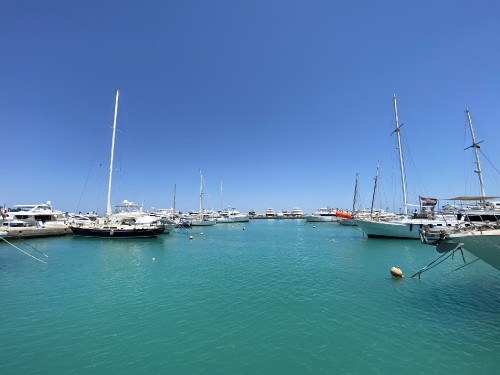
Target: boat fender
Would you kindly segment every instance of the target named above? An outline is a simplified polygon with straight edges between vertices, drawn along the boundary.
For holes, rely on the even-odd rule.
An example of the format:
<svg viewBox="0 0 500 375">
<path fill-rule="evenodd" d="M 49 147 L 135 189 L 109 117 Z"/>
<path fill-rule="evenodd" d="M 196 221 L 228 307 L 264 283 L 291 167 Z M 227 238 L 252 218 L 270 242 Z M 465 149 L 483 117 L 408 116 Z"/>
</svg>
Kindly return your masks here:
<svg viewBox="0 0 500 375">
<path fill-rule="evenodd" d="M 393 266 L 390 270 L 391 275 L 394 277 L 399 278 L 403 278 L 404 276 L 402 270 L 398 267 Z"/>
<path fill-rule="evenodd" d="M 421 229 L 419 232 L 419 234 L 420 240 L 422 244 L 427 244 L 428 242 L 426 235 L 426 233 L 425 229 Z"/>
</svg>

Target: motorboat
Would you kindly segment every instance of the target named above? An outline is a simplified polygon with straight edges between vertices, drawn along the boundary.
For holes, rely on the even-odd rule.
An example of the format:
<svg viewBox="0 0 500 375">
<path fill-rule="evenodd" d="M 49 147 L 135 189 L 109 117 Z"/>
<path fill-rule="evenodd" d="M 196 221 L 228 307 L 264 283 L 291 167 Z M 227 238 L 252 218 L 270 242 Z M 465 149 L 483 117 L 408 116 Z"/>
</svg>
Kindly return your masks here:
<svg viewBox="0 0 500 375">
<path fill-rule="evenodd" d="M 336 215 L 337 209 L 336 209 L 329 207 L 324 207 L 316 210 L 314 213 L 310 214 L 304 216 L 305 220 L 309 222 L 334 222 L 338 220 L 339 219 Z"/>
<path fill-rule="evenodd" d="M 265 217 L 268 218 L 276 218 L 277 216 L 275 210 L 272 208 L 267 208 L 265 213 Z"/>
<path fill-rule="evenodd" d="M 23 204 L 15 205 L 8 209 L 3 211 L 2 216 L 3 222 L 15 220 L 19 221 L 23 221 L 31 225 L 37 225 L 57 226 L 66 225 L 66 215 L 61 211 L 57 210 L 53 210 L 51 201 L 47 201 L 46 203 L 34 204 Z"/>
</svg>

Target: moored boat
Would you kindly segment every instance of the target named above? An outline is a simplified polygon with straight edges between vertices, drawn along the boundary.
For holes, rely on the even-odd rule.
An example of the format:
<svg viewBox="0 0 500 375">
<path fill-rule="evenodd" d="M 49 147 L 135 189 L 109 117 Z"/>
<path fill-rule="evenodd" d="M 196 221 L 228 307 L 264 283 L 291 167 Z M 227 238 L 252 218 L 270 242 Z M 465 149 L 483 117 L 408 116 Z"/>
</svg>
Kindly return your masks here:
<svg viewBox="0 0 500 375">
<path fill-rule="evenodd" d="M 406 177 L 404 168 L 403 157 L 400 133 L 401 128 L 399 124 L 396 96 L 394 94 L 393 99 L 395 122 L 395 128 L 394 132 L 397 138 L 397 147 L 399 155 L 399 161 L 403 202 L 403 213 L 393 218 L 355 218 L 351 219 L 354 224 L 358 225 L 369 238 L 397 238 L 420 239 L 419 231 L 424 225 L 441 226 L 452 226 L 457 224 L 461 221 L 453 214 L 449 215 L 434 213 L 434 208 L 437 203 L 436 199 L 424 197 L 420 197 L 420 202 L 421 212 L 409 216 L 408 209 L 406 186 Z"/>
<path fill-rule="evenodd" d="M 141 211 L 137 211 L 137 206 L 126 201 L 120 207 L 124 210 L 119 210 L 113 214 L 111 210 L 111 195 L 112 181 L 113 163 L 117 118 L 119 91 L 116 89 L 115 102 L 114 120 L 113 124 L 110 163 L 108 181 L 107 203 L 106 216 L 91 223 L 74 223 L 70 224 L 70 228 L 75 235 L 86 237 L 117 238 L 133 238 L 156 237 L 165 231 L 165 226 L 159 219 L 145 214 Z"/>
<path fill-rule="evenodd" d="M 265 217 L 268 218 L 276 218 L 277 216 L 275 210 L 272 208 L 267 208 L 265 213 Z"/>
<path fill-rule="evenodd" d="M 467 226 L 460 226 L 456 228 L 447 228 L 443 230 L 436 228 L 423 227 L 421 231 L 421 240 L 423 243 L 435 245 L 438 252 L 445 252 L 457 249 L 459 247 L 464 249 L 495 268 L 500 271 L 500 226 L 497 222 L 493 224 L 487 222 L 477 225 Z"/>
<path fill-rule="evenodd" d="M 200 184 L 199 201 L 199 205 L 200 209 L 199 210 L 198 217 L 190 220 L 190 225 L 193 226 L 212 226 L 216 224 L 216 220 L 212 219 L 209 215 L 207 215 L 203 208 L 203 177 L 200 169 L 199 175 L 200 173 Z"/>
<path fill-rule="evenodd" d="M 336 215 L 337 210 L 333 208 L 327 207 L 322 207 L 315 211 L 314 213 L 305 215 L 304 217 L 306 221 L 311 222 L 333 222 L 338 220 L 339 219 Z"/>
<path fill-rule="evenodd" d="M 41 224 L 49 226 L 49 225 L 54 226 L 65 225 L 67 217 L 62 211 L 52 209 L 51 201 L 47 201 L 46 203 L 34 204 L 23 204 L 15 205 L 8 209 L 2 212 L 2 221 L 5 222 L 13 220 L 20 220 L 30 224 L 31 225 Z"/>
</svg>

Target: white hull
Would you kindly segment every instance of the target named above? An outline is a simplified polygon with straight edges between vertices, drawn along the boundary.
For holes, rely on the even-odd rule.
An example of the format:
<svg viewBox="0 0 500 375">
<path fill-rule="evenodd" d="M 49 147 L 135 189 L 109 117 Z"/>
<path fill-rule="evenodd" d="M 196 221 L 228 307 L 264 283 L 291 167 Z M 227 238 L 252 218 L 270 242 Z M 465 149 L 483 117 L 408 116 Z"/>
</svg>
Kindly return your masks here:
<svg viewBox="0 0 500 375">
<path fill-rule="evenodd" d="M 434 227 L 449 227 L 458 223 L 459 222 L 455 219 L 450 218 L 449 221 L 428 219 L 402 219 L 399 221 L 376 221 L 356 219 L 351 219 L 353 223 L 358 225 L 369 238 L 397 238 L 420 239 L 420 229 L 425 225 L 431 225 Z"/>
<path fill-rule="evenodd" d="M 217 218 L 216 221 L 218 223 L 233 223 L 235 222 L 234 219 L 230 218 L 222 217 L 221 218 Z"/>
<path fill-rule="evenodd" d="M 474 231 L 452 234 L 448 234 L 446 241 L 447 243 L 463 244 L 462 247 L 469 252 L 492 266 L 498 270 L 500 270 L 500 230 L 496 229 L 494 230 Z"/>
<path fill-rule="evenodd" d="M 306 221 L 311 222 L 333 222 L 338 220 L 339 219 L 335 216 L 327 216 L 311 215 L 307 215 L 304 217 Z"/>
<path fill-rule="evenodd" d="M 191 222 L 191 226 L 211 226 L 216 224 L 216 221 L 212 220 L 192 220 Z"/>
</svg>

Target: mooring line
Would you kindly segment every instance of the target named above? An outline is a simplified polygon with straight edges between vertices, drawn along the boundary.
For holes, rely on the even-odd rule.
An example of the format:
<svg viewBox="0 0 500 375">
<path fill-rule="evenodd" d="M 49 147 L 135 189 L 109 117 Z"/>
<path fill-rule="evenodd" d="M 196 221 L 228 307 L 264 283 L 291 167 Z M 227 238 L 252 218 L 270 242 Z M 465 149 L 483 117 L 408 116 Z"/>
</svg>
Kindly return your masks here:
<svg viewBox="0 0 500 375">
<path fill-rule="evenodd" d="M 445 253 L 444 253 L 435 260 L 433 261 L 411 276 L 412 278 L 418 274 L 419 280 L 422 273 L 431 269 L 440 264 L 445 260 L 451 256 L 453 256 L 456 249 L 452 251 L 449 254 Z M 441 259 L 441 258 L 446 255 L 447 256 L 443 259 Z M 439 260 L 441 260 L 437 263 L 434 263 L 438 261 Z"/>
<path fill-rule="evenodd" d="M 21 240 L 22 243 L 28 246 L 34 250 L 38 252 L 48 258 L 49 256 L 43 252 L 37 249 L 31 245 L 26 242 Z"/>
<path fill-rule="evenodd" d="M 4 238 L 0 238 L 4 241 L 13 247 L 25 254 L 42 263 L 46 264 L 46 262 L 24 251 L 18 247 L 14 245 L 8 241 Z"/>
<path fill-rule="evenodd" d="M 466 266 L 467 266 L 479 260 L 481 258 L 476 258 L 476 259 L 461 266 L 451 271 L 450 271 L 444 275 L 447 275 L 460 269 L 465 267 Z"/>
</svg>

